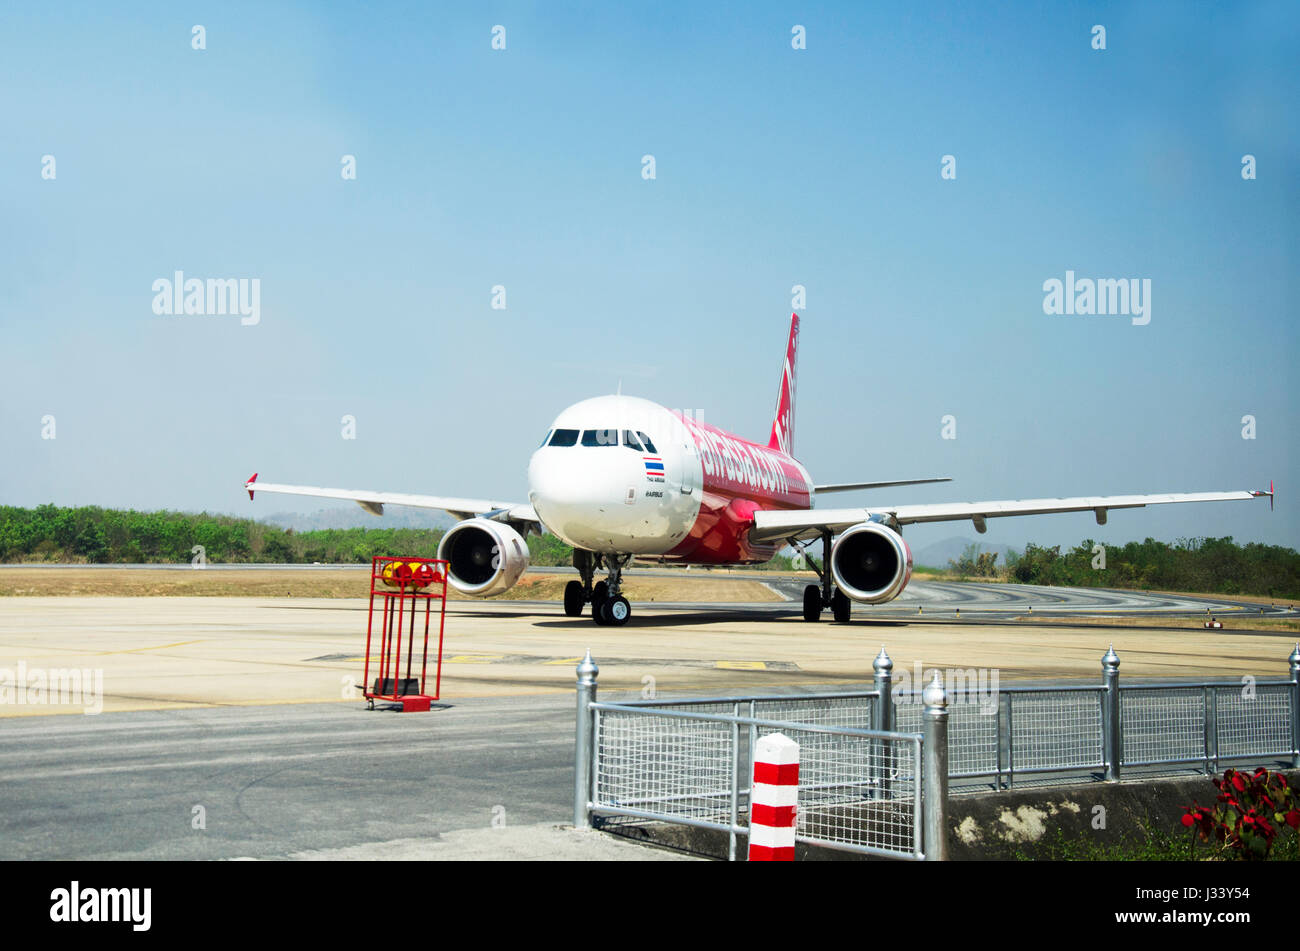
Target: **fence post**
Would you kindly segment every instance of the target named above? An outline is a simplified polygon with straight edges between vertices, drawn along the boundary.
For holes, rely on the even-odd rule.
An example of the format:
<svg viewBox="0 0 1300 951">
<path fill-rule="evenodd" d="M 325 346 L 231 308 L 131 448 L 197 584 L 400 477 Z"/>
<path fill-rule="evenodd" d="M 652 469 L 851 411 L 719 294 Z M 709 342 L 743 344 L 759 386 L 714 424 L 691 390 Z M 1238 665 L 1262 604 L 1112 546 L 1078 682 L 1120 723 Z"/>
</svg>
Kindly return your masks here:
<svg viewBox="0 0 1300 951">
<path fill-rule="evenodd" d="M 731 725 L 731 746 L 730 767 L 731 785 L 729 805 L 728 861 L 735 861 L 736 845 L 736 831 L 738 820 L 740 778 L 739 773 L 739 743 L 740 735 L 738 719 L 740 715 L 740 700 L 733 704 L 732 715 L 736 718 Z M 751 793 L 751 809 L 752 807 L 752 791 Z"/>
<path fill-rule="evenodd" d="M 890 732 L 894 729 L 894 711 L 892 697 L 892 671 L 893 663 L 882 644 L 882 649 L 873 662 L 873 668 L 875 673 L 874 686 L 877 693 L 872 728 L 876 730 Z M 890 764 L 886 760 L 886 743 L 877 739 L 872 745 L 872 759 L 878 765 L 877 786 L 881 799 L 888 798 Z"/>
<path fill-rule="evenodd" d="M 1206 775 L 1211 775 L 1217 771 L 1218 761 L 1218 739 L 1217 706 L 1218 689 L 1210 684 L 1203 688 L 1203 708 L 1205 713 L 1204 730 L 1205 758 Z"/>
<path fill-rule="evenodd" d="M 1103 696 L 1103 752 L 1106 763 L 1105 778 L 1108 782 L 1120 779 L 1121 772 L 1122 740 L 1121 735 L 1119 673 L 1120 659 L 1113 649 L 1113 643 L 1102 658 L 1103 678 L 1106 690 Z"/>
<path fill-rule="evenodd" d="M 755 748 L 750 800 L 748 843 L 748 861 L 794 861 L 797 819 L 800 759 L 800 748 L 797 742 L 780 733 L 771 733 L 759 739 Z"/>
<path fill-rule="evenodd" d="M 947 808 L 948 788 L 948 698 L 944 686 L 941 672 L 936 669 L 933 679 L 923 692 L 923 741 L 924 747 L 923 792 L 923 831 L 924 855 L 926 860 L 943 861 L 948 859 Z"/>
<path fill-rule="evenodd" d="M 893 663 L 883 646 L 873 662 L 873 669 L 875 673 L 874 686 L 877 693 L 874 722 L 872 729 L 888 732 L 893 730 L 893 706 L 891 693 Z"/>
<path fill-rule="evenodd" d="M 596 701 L 598 668 L 594 662 L 588 649 L 585 656 L 576 669 L 577 675 L 577 713 L 575 737 L 575 791 L 573 824 L 575 828 L 590 828 L 590 823 L 588 807 L 591 788 L 594 743 L 591 704 Z"/>
<path fill-rule="evenodd" d="M 1300 768 L 1300 641 L 1288 658 L 1290 670 L 1291 690 L 1291 764 L 1293 768 Z"/>
</svg>

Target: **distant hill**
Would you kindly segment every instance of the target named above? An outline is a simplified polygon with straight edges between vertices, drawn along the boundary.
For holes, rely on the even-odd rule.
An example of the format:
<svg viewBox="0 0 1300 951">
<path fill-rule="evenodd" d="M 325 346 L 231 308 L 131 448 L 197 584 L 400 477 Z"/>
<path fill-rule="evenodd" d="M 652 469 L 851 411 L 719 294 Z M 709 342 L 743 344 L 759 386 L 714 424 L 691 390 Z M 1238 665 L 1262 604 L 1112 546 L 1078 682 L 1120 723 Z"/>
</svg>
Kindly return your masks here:
<svg viewBox="0 0 1300 951">
<path fill-rule="evenodd" d="M 353 528 L 374 529 L 410 528 L 415 529 L 445 529 L 454 524 L 455 520 L 444 512 L 428 509 L 386 505 L 384 516 L 377 517 L 366 512 L 358 506 L 320 510 L 312 514 L 278 513 L 258 518 L 257 521 L 299 533 L 308 531 L 349 529 Z"/>
<path fill-rule="evenodd" d="M 913 551 L 914 564 L 937 568 L 949 568 L 949 562 L 958 560 L 969 545 L 978 543 L 980 552 L 996 551 L 999 556 L 998 562 L 999 566 L 1005 565 L 1007 552 L 1014 549 L 1012 545 L 987 543 L 980 540 L 954 536 Z"/>
</svg>

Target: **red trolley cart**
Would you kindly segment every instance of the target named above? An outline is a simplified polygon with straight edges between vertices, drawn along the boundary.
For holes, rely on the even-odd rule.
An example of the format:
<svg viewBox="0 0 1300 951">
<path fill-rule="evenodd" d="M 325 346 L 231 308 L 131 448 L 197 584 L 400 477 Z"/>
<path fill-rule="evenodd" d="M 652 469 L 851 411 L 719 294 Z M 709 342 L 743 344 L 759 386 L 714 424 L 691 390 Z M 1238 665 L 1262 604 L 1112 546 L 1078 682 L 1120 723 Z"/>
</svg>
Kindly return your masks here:
<svg viewBox="0 0 1300 951">
<path fill-rule="evenodd" d="M 400 704 L 403 712 L 429 711 L 432 701 L 439 699 L 446 598 L 447 562 L 443 560 L 376 556 L 372 560 L 365 668 L 363 676 L 364 696 L 372 710 L 376 700 Z M 425 690 L 432 616 L 436 604 L 438 612 L 435 687 L 431 694 Z M 418 639 L 421 650 L 417 677 L 413 654 Z M 376 599 L 381 610 L 376 618 Z M 377 675 L 371 680 L 372 668 Z"/>
</svg>

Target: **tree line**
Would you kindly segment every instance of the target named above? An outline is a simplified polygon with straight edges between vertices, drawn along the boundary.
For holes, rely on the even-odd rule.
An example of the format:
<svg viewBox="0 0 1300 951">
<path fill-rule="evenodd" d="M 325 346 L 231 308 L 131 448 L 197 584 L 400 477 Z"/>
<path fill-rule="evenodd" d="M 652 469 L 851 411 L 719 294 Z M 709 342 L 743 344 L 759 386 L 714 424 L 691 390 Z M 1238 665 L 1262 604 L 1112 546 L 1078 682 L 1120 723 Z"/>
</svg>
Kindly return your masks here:
<svg viewBox="0 0 1300 951">
<path fill-rule="evenodd" d="M 89 507 L 68 508 L 45 505 L 34 508 L 0 507 L 0 563 L 87 563 L 170 564 L 191 562 L 196 556 L 195 546 L 202 546 L 203 557 L 210 563 L 348 564 L 367 563 L 376 555 L 434 558 L 444 529 L 382 528 L 329 529 L 298 532 L 255 521 L 228 516 L 161 511 L 147 512 Z M 528 536 L 532 564 L 571 564 L 571 548 L 553 536 Z"/>
<path fill-rule="evenodd" d="M 374 555 L 434 558 L 444 529 L 388 528 L 323 529 L 299 532 L 256 521 L 229 516 L 160 511 L 113 510 L 93 506 L 70 508 L 45 505 L 34 508 L 0 507 L 0 563 L 82 563 L 173 564 L 193 561 L 196 546 L 202 546 L 204 558 L 210 563 L 343 564 L 368 563 Z M 531 564 L 541 566 L 572 565 L 572 547 L 550 533 L 527 536 Z M 779 555 L 762 567 L 790 570 L 791 558 Z"/>
<path fill-rule="evenodd" d="M 160 511 L 146 512 L 88 507 L 69 508 L 45 505 L 34 508 L 0 507 L 0 563 L 188 563 L 195 557 L 195 546 L 202 546 L 204 557 L 211 563 L 353 564 L 369 562 L 374 555 L 435 558 L 443 529 L 389 528 L 330 529 L 301 532 L 231 516 Z M 1300 600 L 1300 552 L 1286 547 L 1250 543 L 1239 545 L 1227 537 L 1179 539 L 1174 545 L 1152 539 L 1099 549 L 1091 538 L 1071 549 L 1028 544 L 1023 552 L 1010 551 L 1000 566 L 997 553 L 980 551 L 978 544 L 969 545 L 961 558 L 949 562 L 949 575 L 964 578 L 985 578 L 1040 585 L 1125 588 L 1258 595 Z M 532 565 L 571 565 L 572 548 L 554 535 L 527 536 Z M 780 555 L 764 567 L 788 570 L 791 559 Z"/>
<path fill-rule="evenodd" d="M 1288 547 L 1249 543 L 1240 546 L 1230 537 L 1216 538 L 1183 538 L 1172 544 L 1148 538 L 1141 542 L 1102 546 L 1090 539 L 1064 552 L 1060 546 L 1027 545 L 1023 552 L 1009 551 L 1000 567 L 996 552 L 980 552 L 978 544 L 969 545 L 960 558 L 949 562 L 949 573 L 957 577 L 997 579 L 1026 584 L 1077 587 L 1098 587 L 1269 596 L 1284 599 L 1300 599 L 1300 552 Z"/>
</svg>

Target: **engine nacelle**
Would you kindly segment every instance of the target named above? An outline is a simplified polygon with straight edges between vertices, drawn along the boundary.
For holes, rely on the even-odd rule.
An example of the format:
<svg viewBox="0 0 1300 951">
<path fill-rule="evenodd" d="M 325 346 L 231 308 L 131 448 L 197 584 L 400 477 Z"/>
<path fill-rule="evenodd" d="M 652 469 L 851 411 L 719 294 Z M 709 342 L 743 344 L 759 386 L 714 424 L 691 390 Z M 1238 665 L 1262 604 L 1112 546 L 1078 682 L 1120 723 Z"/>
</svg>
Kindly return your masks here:
<svg viewBox="0 0 1300 951">
<path fill-rule="evenodd" d="M 475 597 L 486 597 L 506 591 L 517 582 L 530 563 L 528 547 L 522 536 L 507 524 L 481 518 L 472 518 L 458 523 L 445 533 L 439 545 L 437 557 L 449 562 L 448 581 L 457 591 Z"/>
<path fill-rule="evenodd" d="M 909 547 L 900 534 L 883 524 L 867 521 L 854 526 L 841 534 L 832 547 L 830 560 L 833 579 L 841 591 L 851 599 L 867 603 L 879 603 L 889 601 L 901 594 L 912 575 L 912 555 Z"/>
</svg>

